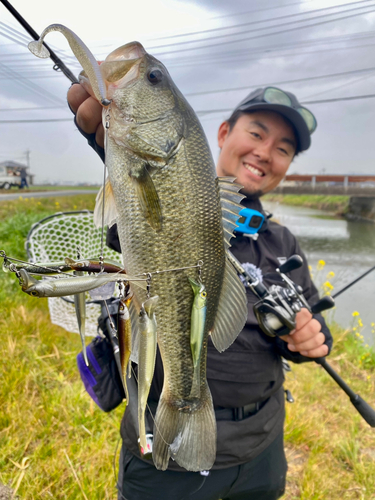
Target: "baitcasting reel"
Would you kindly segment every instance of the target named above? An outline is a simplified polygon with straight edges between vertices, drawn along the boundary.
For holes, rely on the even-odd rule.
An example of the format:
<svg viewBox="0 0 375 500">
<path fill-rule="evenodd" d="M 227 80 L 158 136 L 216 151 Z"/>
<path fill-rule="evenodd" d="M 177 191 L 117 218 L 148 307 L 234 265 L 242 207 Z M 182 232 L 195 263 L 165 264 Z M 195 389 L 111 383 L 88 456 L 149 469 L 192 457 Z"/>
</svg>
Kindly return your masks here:
<svg viewBox="0 0 375 500">
<path fill-rule="evenodd" d="M 296 327 L 296 314 L 304 307 L 314 314 L 333 307 L 335 302 L 331 296 L 325 296 L 314 305 L 310 306 L 304 297 L 302 288 L 284 274 L 302 266 L 304 260 L 298 255 L 291 256 L 277 271 L 286 286 L 272 285 L 268 290 L 255 275 L 244 270 L 241 263 L 228 251 L 230 261 L 252 291 L 260 299 L 254 306 L 254 311 L 260 326 L 265 333 L 271 337 L 286 335 Z M 349 397 L 352 404 L 364 419 L 371 427 L 375 427 L 375 410 L 360 396 L 353 391 L 328 363 L 325 357 L 313 359 L 316 363 L 322 366 L 325 370 Z"/>
<path fill-rule="evenodd" d="M 260 326 L 265 333 L 270 336 L 279 336 L 286 335 L 296 327 L 295 319 L 296 315 L 303 307 L 307 309 L 313 314 L 334 307 L 335 304 L 333 298 L 329 296 L 325 296 L 313 306 L 309 305 L 304 296 L 302 287 L 294 283 L 294 282 L 284 274 L 302 266 L 303 262 L 302 258 L 298 255 L 293 255 L 283 264 L 280 267 L 277 271 L 286 286 L 272 285 L 269 289 L 267 295 L 262 297 L 261 300 L 254 305 L 254 311 Z"/>
</svg>

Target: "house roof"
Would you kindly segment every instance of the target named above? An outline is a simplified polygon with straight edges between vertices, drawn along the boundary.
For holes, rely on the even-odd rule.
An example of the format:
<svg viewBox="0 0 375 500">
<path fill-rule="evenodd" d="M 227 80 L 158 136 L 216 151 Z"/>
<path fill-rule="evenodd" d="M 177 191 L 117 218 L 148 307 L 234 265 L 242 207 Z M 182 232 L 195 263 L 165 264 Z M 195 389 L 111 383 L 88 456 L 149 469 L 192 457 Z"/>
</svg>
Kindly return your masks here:
<svg viewBox="0 0 375 500">
<path fill-rule="evenodd" d="M 0 166 L 2 166 L 14 168 L 28 168 L 28 166 L 24 164 L 10 160 L 6 161 L 0 162 Z"/>
</svg>

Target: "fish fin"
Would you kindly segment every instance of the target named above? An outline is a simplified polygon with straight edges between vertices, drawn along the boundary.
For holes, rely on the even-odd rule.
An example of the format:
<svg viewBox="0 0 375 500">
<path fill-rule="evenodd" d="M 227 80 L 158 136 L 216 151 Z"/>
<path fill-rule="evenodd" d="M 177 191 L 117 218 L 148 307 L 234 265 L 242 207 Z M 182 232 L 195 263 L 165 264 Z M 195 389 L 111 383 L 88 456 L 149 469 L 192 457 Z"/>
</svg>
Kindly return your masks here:
<svg viewBox="0 0 375 500">
<path fill-rule="evenodd" d="M 105 194 L 104 221 L 104 225 L 113 226 L 116 222 L 118 215 L 113 192 L 112 186 L 110 182 L 109 178 L 107 178 L 105 186 Z M 103 198 L 103 186 L 99 191 L 96 199 L 96 203 L 94 211 L 94 223 L 96 227 L 101 227 L 102 225 Z"/>
<path fill-rule="evenodd" d="M 140 305 L 137 310 L 136 303 L 135 305 L 136 299 L 134 295 L 128 307 L 131 321 L 132 337 L 132 343 L 130 360 L 138 364 L 139 346 L 139 335 L 138 320 Z"/>
<path fill-rule="evenodd" d="M 233 232 L 237 226 L 237 222 L 239 218 L 239 212 L 244 208 L 240 204 L 241 201 L 245 196 L 237 192 L 244 187 L 243 186 L 234 182 L 235 178 L 231 177 L 217 177 L 217 184 L 219 192 L 222 212 L 222 220 L 224 232 L 224 239 L 225 249 L 228 250 L 230 246 L 230 240 L 233 236 Z"/>
<path fill-rule="evenodd" d="M 163 392 L 159 402 L 155 418 L 153 450 L 152 454 L 155 467 L 160 470 L 167 470 L 169 458 L 173 458 L 179 465 L 189 471 L 200 471 L 210 469 L 215 461 L 216 453 L 216 423 L 212 400 L 208 385 L 204 384 L 201 389 L 202 396 L 199 407 L 194 409 L 184 408 L 179 408 L 169 403 Z"/>
<path fill-rule="evenodd" d="M 162 215 L 159 197 L 152 179 L 145 165 L 141 168 L 132 170 L 130 174 L 131 178 L 133 179 L 137 194 L 143 214 L 153 229 L 160 232 L 162 224 Z"/>
<path fill-rule="evenodd" d="M 237 272 L 227 258 L 226 259 L 223 284 L 221 292 L 215 320 L 211 335 L 212 341 L 214 345 L 219 352 L 223 352 L 232 344 L 244 327 L 247 317 L 248 312 L 246 292 L 244 286 L 238 277 Z"/>
</svg>

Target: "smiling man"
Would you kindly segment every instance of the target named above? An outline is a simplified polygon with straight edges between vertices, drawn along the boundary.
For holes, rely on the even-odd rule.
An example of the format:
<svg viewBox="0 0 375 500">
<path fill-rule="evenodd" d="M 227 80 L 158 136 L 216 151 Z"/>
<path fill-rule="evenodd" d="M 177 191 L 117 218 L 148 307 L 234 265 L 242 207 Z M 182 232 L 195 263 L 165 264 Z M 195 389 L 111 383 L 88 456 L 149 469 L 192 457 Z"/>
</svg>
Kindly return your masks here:
<svg viewBox="0 0 375 500">
<path fill-rule="evenodd" d="M 262 332 L 253 312 L 256 297 L 247 288 L 248 317 L 244 328 L 234 343 L 224 353 L 219 353 L 210 342 L 208 347 L 207 378 L 213 399 L 217 424 L 217 457 L 212 470 L 199 473 L 185 471 L 172 462 L 167 471 L 157 471 L 151 463 L 141 459 L 138 450 L 136 425 L 127 411 L 121 425 L 122 447 L 118 481 L 119 499 L 167 500 L 275 500 L 284 494 L 287 466 L 283 446 L 284 398 L 282 357 L 298 363 L 327 355 L 332 344 L 332 337 L 321 315 L 311 315 L 305 308 L 297 314 L 295 331 L 281 338 L 269 337 Z M 288 229 L 272 221 L 263 210 L 259 197 L 276 187 L 284 177 L 294 157 L 310 147 L 310 134 L 316 129 L 316 120 L 310 111 L 300 106 L 294 94 L 271 87 L 255 90 L 236 107 L 230 118 L 220 125 L 218 136 L 218 144 L 221 150 L 217 165 L 217 175 L 236 177 L 246 196 L 242 203 L 247 210 L 246 223 L 237 228 L 236 237 L 231 240 L 231 251 L 244 267 L 252 270 L 267 287 L 280 283 L 275 272 L 281 262 L 294 254 L 303 255 L 297 241 Z M 69 105 L 76 116 L 76 123 L 94 149 L 104 158 L 101 107 L 80 85 L 73 85 L 68 94 Z M 310 306 L 319 300 L 318 293 L 313 285 L 306 261 L 302 267 L 290 273 L 291 279 L 301 286 Z M 162 385 L 162 370 L 158 361 L 149 398 L 150 409 L 155 409 Z M 112 231 L 107 239 L 111 247 L 120 251 L 117 235 Z M 154 424 L 149 415 L 149 426 Z"/>
</svg>

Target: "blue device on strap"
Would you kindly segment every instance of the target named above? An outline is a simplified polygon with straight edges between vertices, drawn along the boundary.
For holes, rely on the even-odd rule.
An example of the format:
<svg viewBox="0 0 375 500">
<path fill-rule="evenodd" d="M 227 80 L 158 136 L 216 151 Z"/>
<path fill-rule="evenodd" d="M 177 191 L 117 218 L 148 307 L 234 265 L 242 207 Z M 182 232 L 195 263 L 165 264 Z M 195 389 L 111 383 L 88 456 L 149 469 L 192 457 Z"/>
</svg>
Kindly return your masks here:
<svg viewBox="0 0 375 500">
<path fill-rule="evenodd" d="M 265 216 L 260 212 L 256 210 L 248 208 L 244 208 L 239 212 L 240 217 L 237 223 L 238 227 L 234 230 L 237 232 L 250 235 L 258 233 L 262 226 L 265 220 Z"/>
</svg>

